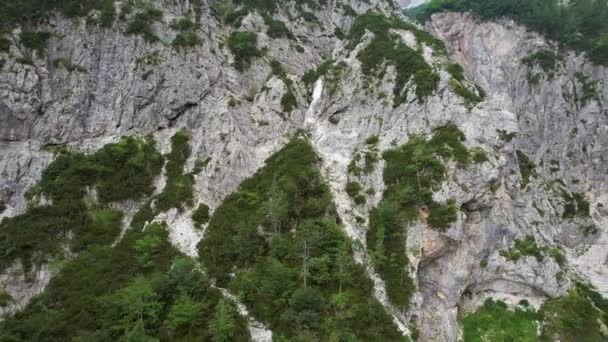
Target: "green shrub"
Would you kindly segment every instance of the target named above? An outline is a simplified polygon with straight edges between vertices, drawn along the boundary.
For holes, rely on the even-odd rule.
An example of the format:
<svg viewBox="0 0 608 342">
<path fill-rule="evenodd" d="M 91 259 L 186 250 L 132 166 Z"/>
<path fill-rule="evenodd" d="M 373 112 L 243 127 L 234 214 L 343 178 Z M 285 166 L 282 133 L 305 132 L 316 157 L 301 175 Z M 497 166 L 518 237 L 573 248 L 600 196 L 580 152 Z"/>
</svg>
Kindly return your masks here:
<svg viewBox="0 0 608 342">
<path fill-rule="evenodd" d="M 184 17 L 177 19 L 173 19 L 170 24 L 170 27 L 175 30 L 177 30 L 183 32 L 187 32 L 192 31 L 196 29 L 196 24 L 188 17 Z"/>
<path fill-rule="evenodd" d="M 537 325 L 543 317 L 533 310 L 517 308 L 513 310 L 508 309 L 503 302 L 487 299 L 483 306 L 479 307 L 476 311 L 465 315 L 462 320 L 462 324 L 464 336 L 464 341 L 471 342 L 496 341 L 517 341 L 528 342 L 538 341 L 537 330 Z"/>
<path fill-rule="evenodd" d="M 152 25 L 156 22 L 161 22 L 163 18 L 163 14 L 160 10 L 150 7 L 146 7 L 143 11 L 136 13 L 129 23 L 127 27 L 126 33 L 134 35 L 141 35 L 146 41 L 151 42 L 157 42 L 159 39 L 157 35 L 154 32 Z"/>
<path fill-rule="evenodd" d="M 190 135 L 185 131 L 178 131 L 171 139 L 172 150 L 166 157 L 167 161 L 165 166 L 166 176 L 166 185 L 162 192 L 157 196 L 156 207 L 156 211 L 161 212 L 166 211 L 172 208 L 182 209 L 186 206 L 193 206 L 193 192 L 194 178 L 193 174 L 184 174 L 184 166 L 191 153 L 189 145 Z"/>
<path fill-rule="evenodd" d="M 507 132 L 506 130 L 502 129 L 497 129 L 497 133 L 499 134 L 500 139 L 506 142 L 511 142 L 517 135 L 517 133 L 515 132 Z"/>
<path fill-rule="evenodd" d="M 553 51 L 548 49 L 542 49 L 534 53 L 530 53 L 529 55 L 522 59 L 522 63 L 529 67 L 538 66 L 551 78 L 553 77 L 554 73 L 558 68 L 561 62 L 562 58 L 557 54 Z"/>
<path fill-rule="evenodd" d="M 446 71 L 451 74 L 453 78 L 460 82 L 464 81 L 464 70 L 460 64 L 456 63 L 448 63 L 446 67 Z"/>
<path fill-rule="evenodd" d="M 268 27 L 267 32 L 268 36 L 272 38 L 289 38 L 293 39 L 293 35 L 286 26 L 284 22 L 277 20 L 273 18 L 269 15 L 263 15 L 263 20 L 264 18 L 265 23 Z"/>
<path fill-rule="evenodd" d="M 232 32 L 228 40 L 228 45 L 235 59 L 235 68 L 240 71 L 244 71 L 248 69 L 253 58 L 262 56 L 262 52 L 257 47 L 257 35 L 253 32 L 248 32 L 236 31 Z"/>
<path fill-rule="evenodd" d="M 197 227 L 200 227 L 208 222 L 210 217 L 209 212 L 209 207 L 205 204 L 203 203 L 202 202 L 192 214 L 192 218 L 194 222 Z"/>
<path fill-rule="evenodd" d="M 188 48 L 192 48 L 201 45 L 202 41 L 198 35 L 194 32 L 179 32 L 175 37 L 171 43 L 173 47 L 177 49 Z"/>
<path fill-rule="evenodd" d="M 454 78 L 450 80 L 449 84 L 452 91 L 464 99 L 469 106 L 473 106 L 482 101 L 482 98 L 478 94 L 473 91 L 468 89 L 464 84 Z"/>
<path fill-rule="evenodd" d="M 379 140 L 379 139 L 378 135 L 374 135 L 366 139 L 365 143 L 368 145 L 374 145 L 378 144 Z"/>
<path fill-rule="evenodd" d="M 483 163 L 489 160 L 483 149 L 479 148 L 474 148 L 473 151 L 472 157 L 474 162 L 477 163 Z"/>
<path fill-rule="evenodd" d="M 346 185 L 345 190 L 347 193 L 351 198 L 355 198 L 362 190 L 362 188 L 361 184 L 355 181 L 348 181 Z"/>
<path fill-rule="evenodd" d="M 427 223 L 432 227 L 439 230 L 444 231 L 448 229 L 451 225 L 451 224 L 457 220 L 457 215 L 458 209 L 456 203 L 454 199 L 449 199 L 444 206 L 435 202 L 431 202 L 429 206 L 429 215 L 427 219 Z"/>
<path fill-rule="evenodd" d="M 577 291 L 573 290 L 563 297 L 549 299 L 543 303 L 540 311 L 544 318 L 541 339 L 548 341 L 604 341 L 606 337 L 603 333 L 599 321 L 601 317 L 601 313 L 594 307 L 592 302 Z"/>
<path fill-rule="evenodd" d="M 519 150 L 516 150 L 518 164 L 519 166 L 520 172 L 522 176 L 521 188 L 524 189 L 530 181 L 531 177 L 535 175 L 536 173 L 535 169 L 536 165 L 529 158 L 526 154 Z"/>
<path fill-rule="evenodd" d="M 562 214 L 562 218 L 567 219 L 572 219 L 576 217 L 580 217 L 582 218 L 589 217 L 589 203 L 586 199 L 584 193 L 574 193 L 570 194 L 562 189 L 562 195 L 565 201 L 564 206 L 564 211 Z"/>
<path fill-rule="evenodd" d="M 39 58 L 42 58 L 46 49 L 47 42 L 51 37 L 51 32 L 42 32 L 32 31 L 28 29 L 24 29 L 20 34 L 20 40 L 24 47 L 25 47 L 36 52 Z"/>
<path fill-rule="evenodd" d="M 291 112 L 293 109 L 297 107 L 297 100 L 295 96 L 295 95 L 289 87 L 286 92 L 283 95 L 281 99 L 281 106 L 283 111 L 287 113 Z"/>
</svg>

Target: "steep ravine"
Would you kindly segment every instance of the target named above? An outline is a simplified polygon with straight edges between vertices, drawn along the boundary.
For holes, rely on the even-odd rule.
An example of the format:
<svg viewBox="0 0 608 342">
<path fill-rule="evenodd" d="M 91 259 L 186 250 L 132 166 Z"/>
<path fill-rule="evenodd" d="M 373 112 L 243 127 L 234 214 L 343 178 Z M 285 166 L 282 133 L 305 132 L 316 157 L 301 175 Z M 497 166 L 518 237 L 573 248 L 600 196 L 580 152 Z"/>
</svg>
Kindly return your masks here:
<svg viewBox="0 0 608 342">
<path fill-rule="evenodd" d="M 354 252 L 357 261 L 364 263 L 374 283 L 374 293 L 403 333 L 415 322 L 420 330 L 420 341 L 456 341 L 462 335 L 458 320 L 489 297 L 500 298 L 512 306 L 524 298 L 537 307 L 547 298 L 563 296 L 579 278 L 592 284 L 601 294 L 608 295 L 608 162 L 604 156 L 608 145 L 608 114 L 603 104 L 608 100 L 608 69 L 589 63 L 583 56 L 569 51 L 552 76 L 521 62 L 529 53 L 556 46 L 512 21 L 482 22 L 467 14 L 435 14 L 425 28 L 445 44 L 447 56 L 432 53 L 433 48 L 404 29 L 394 29 L 408 47 L 421 47 L 425 60 L 439 75 L 437 90 L 422 103 L 414 98 L 394 108 L 392 101 L 396 69 L 390 65 L 381 79 L 369 80 L 357 55 L 374 37 L 369 31 L 353 49 L 333 35 L 336 26 L 348 33 L 354 18 L 344 13 L 340 4 L 349 4 L 359 14 L 377 6 L 389 14 L 391 9 L 385 1 L 330 1 L 329 10 L 315 10 L 319 25 L 287 20 L 295 8 L 282 9 L 275 16 L 286 21 L 295 39 L 268 37 L 263 18 L 253 13 L 243 17 L 241 29 L 258 32 L 258 46 L 265 46 L 266 56 L 254 59 L 249 69 L 241 72 L 231 66 L 235 59 L 224 42 L 232 29 L 218 23 L 205 3 L 201 27 L 202 46 L 178 53 L 167 44 L 145 42 L 141 37 L 122 34 L 119 23 L 111 29 L 89 28 L 84 20 L 54 16 L 40 27 L 58 33 L 49 41 L 46 56 L 27 66 L 16 61 L 25 47 L 16 44 L 9 54 L 0 52 L 3 61 L 0 76 L 0 203 L 7 205 L 0 217 L 11 217 L 26 212 L 28 204 L 24 196 L 54 158 L 47 146 L 58 145 L 90 153 L 124 135 L 153 135 L 162 154 L 170 151 L 170 137 L 182 128 L 190 132 L 192 152 L 185 165 L 185 172 L 194 170 L 198 161 L 208 161 L 202 171 L 194 176 L 194 207 L 160 213 L 155 219 L 168 223 L 169 240 L 185 255 L 197 258 L 196 246 L 206 231 L 195 229 L 190 215 L 199 202 L 208 204 L 212 213 L 242 182 L 263 166 L 265 160 L 283 147 L 301 129 L 320 158 L 320 169 L 329 187 L 347 235 L 362 247 Z M 432 198 L 441 204 L 454 197 L 459 208 L 457 219 L 444 233 L 430 227 L 422 220 L 407 227 L 407 251 L 417 289 L 408 311 L 400 310 L 389 302 L 381 277 L 373 270 L 366 241 L 370 210 L 381 201 L 384 189 L 382 152 L 408 142 L 408 134 L 420 133 L 430 138 L 433 129 L 453 122 L 466 136 L 466 148 L 481 148 L 489 160 L 464 167 L 446 160 L 447 176 Z M 15 298 L 15 304 L 0 311 L 11 313 L 27 304 L 32 296 L 41 293 L 55 270 L 45 263 L 28 277 L 8 269 L 0 277 L 0 288 Z M 466 79 L 484 90 L 486 98 L 473 107 L 454 92 L 444 65 L 452 60 L 463 66 Z M 531 256 L 509 261 L 503 253 L 525 236 L 532 236 L 538 245 L 561 250 L 567 260 L 563 266 L 547 254 L 542 262 Z M 289 87 L 268 65 L 273 58 L 281 63 L 288 78 L 293 80 L 297 106 L 288 114 L 282 108 L 281 99 Z M 371 171 L 355 178 L 348 169 L 356 154 L 378 149 L 378 158 Z M 327 73 L 309 86 L 300 81 L 304 74 L 328 59 L 343 67 L 335 74 Z M 582 194 L 590 204 L 587 215 L 567 216 L 568 194 Z M 356 204 L 344 189 L 352 179 L 375 191 L 368 193 L 364 204 Z M 71 72 L 54 66 L 53 60 L 65 56 L 88 69 L 86 73 Z M 182 15 L 187 8 L 156 1 L 165 14 L 165 22 Z M 268 328 L 251 317 L 250 330 L 259 341 L 269 341 Z M 522 153 L 536 165 L 526 186 L 520 165 Z M 168 42 L 174 33 L 165 24 L 154 26 L 160 37 Z M 136 203 L 112 204 L 126 213 L 136 211 Z M 584 100 L 580 95 L 593 84 L 593 97 Z M 537 83 L 530 82 L 530 73 L 540 73 Z M 377 135 L 375 146 L 367 141 Z M 160 178 L 158 192 L 165 185 Z"/>
</svg>

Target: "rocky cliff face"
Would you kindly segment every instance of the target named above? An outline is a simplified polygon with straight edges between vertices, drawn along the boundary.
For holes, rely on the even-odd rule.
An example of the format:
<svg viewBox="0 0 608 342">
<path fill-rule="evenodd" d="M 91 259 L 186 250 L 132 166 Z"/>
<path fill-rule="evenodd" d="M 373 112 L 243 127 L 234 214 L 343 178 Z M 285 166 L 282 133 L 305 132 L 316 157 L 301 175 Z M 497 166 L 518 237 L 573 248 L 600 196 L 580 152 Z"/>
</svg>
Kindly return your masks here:
<svg viewBox="0 0 608 342">
<path fill-rule="evenodd" d="M 418 290 L 408 311 L 393 307 L 387 299 L 382 279 L 367 265 L 375 284 L 375 293 L 405 333 L 410 321 L 418 322 L 422 341 L 456 341 L 459 335 L 458 314 L 475 307 L 488 296 L 505 299 L 510 304 L 524 298 L 537 305 L 546 298 L 564 295 L 575 279 L 586 279 L 602 293 L 608 294 L 608 175 L 604 152 L 608 142 L 607 113 L 603 105 L 608 96 L 608 69 L 588 63 L 583 56 L 568 51 L 552 74 L 521 61 L 533 52 L 555 46 L 512 22 L 484 23 L 464 14 L 435 14 L 426 29 L 445 43 L 448 53 L 445 57 L 407 30 L 395 30 L 405 44 L 420 51 L 441 77 L 436 92 L 423 102 L 413 98 L 395 108 L 391 103 L 396 69 L 392 67 L 370 87 L 357 55 L 373 37 L 369 31 L 352 51 L 334 32 L 337 27 L 347 33 L 354 19 L 342 10 L 345 3 L 360 14 L 370 9 L 393 12 L 385 1 L 329 1 L 326 9 L 315 12 L 320 22 L 311 24 L 301 19 L 290 20 L 297 8 L 290 5 L 280 10 L 275 17 L 286 22 L 295 39 L 268 37 L 262 16 L 250 12 L 242 21 L 241 30 L 258 32 L 258 46 L 266 51 L 264 57 L 254 59 L 251 68 L 241 73 L 231 66 L 235 59 L 224 42 L 231 29 L 215 21 L 207 5 L 203 8 L 201 46 L 180 52 L 163 43 L 148 43 L 140 37 L 123 34 L 119 22 L 111 29 L 90 28 L 85 22 L 56 16 L 39 27 L 57 34 L 50 40 L 44 58 L 36 58 L 31 66 L 18 62 L 25 49 L 16 38 L 10 53 L 0 54 L 3 66 L 0 72 L 0 201 L 7 206 L 0 217 L 14 216 L 26 210 L 25 192 L 40 179 L 42 171 L 54 158 L 45 146 L 63 144 L 82 151 L 93 151 L 125 135 L 153 135 L 163 150 L 168 151 L 171 134 L 183 127 L 192 133 L 192 154 L 185 167 L 190 172 L 198 160 L 211 160 L 203 172 L 196 176 L 195 197 L 215 208 L 298 130 L 304 130 L 322 160 L 322 169 L 332 189 L 339 213 L 349 236 L 365 245 L 369 211 L 380 201 L 384 187 L 382 176 L 383 160 L 375 164 L 373 171 L 358 178 L 365 188 L 375 189 L 365 205 L 356 205 L 343 189 L 351 177 L 347 168 L 356 153 L 369 149 L 366 139 L 378 135 L 380 151 L 405 143 L 412 132 L 430 135 L 432 129 L 454 122 L 465 134 L 467 147 L 483 149 L 489 160 L 463 168 L 448 162 L 448 177 L 432 197 L 440 203 L 454 197 L 459 209 L 457 221 L 442 233 L 421 222 L 408 227 L 407 251 Z M 23 307 L 32 296 L 42 291 L 52 273 L 45 264 L 27 281 L 19 272 L 6 272 L 0 279 L 0 287 L 18 301 L 7 312 Z M 196 256 L 196 245 L 203 235 L 194 229 L 189 210 L 182 213 L 171 211 L 161 214 L 168 224 L 172 242 L 186 254 Z M 467 79 L 485 91 L 485 100 L 473 106 L 455 93 L 444 65 L 452 60 L 462 64 Z M 556 249 L 565 256 L 565 262 L 548 254 L 542 261 L 530 255 L 510 260 L 508 251 L 529 236 L 545 251 Z M 164 14 L 164 23 L 154 25 L 161 42 L 169 42 L 175 33 L 165 25 L 190 9 L 188 1 L 177 5 L 157 1 Z M 279 60 L 293 86 L 298 105 L 288 114 L 282 109 L 281 98 L 288 89 L 282 78 L 273 74 L 268 61 Z M 340 73 L 319 78 L 310 88 L 300 80 L 305 72 L 318 66 L 325 58 L 342 65 Z M 69 71 L 52 63 L 62 57 L 86 68 L 86 72 Z M 588 213 L 570 215 L 569 210 L 585 206 L 577 201 L 579 193 L 588 201 Z M 369 254 L 363 249 L 358 256 L 359 261 L 369 265 Z M 268 338 L 267 332 L 261 332 L 258 339 Z"/>
</svg>

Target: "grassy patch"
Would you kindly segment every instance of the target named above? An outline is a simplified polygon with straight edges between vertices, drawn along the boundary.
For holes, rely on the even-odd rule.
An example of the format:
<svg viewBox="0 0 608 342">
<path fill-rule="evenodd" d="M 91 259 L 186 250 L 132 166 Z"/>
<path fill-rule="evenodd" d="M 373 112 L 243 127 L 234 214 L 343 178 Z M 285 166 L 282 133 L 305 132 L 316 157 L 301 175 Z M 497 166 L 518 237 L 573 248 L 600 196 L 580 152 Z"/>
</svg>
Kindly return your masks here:
<svg viewBox="0 0 608 342">
<path fill-rule="evenodd" d="M 542 306 L 540 312 L 543 314 L 544 320 L 542 331 L 542 340 L 551 341 L 603 341 L 608 337 L 602 334 L 600 323 L 602 313 L 593 306 L 593 302 L 578 291 L 572 290 L 566 296 L 547 300 Z"/>
<path fill-rule="evenodd" d="M 463 317 L 462 322 L 464 336 L 464 341 L 469 342 L 498 341 L 512 341 L 531 342 L 538 341 L 537 328 L 542 316 L 533 310 L 521 307 L 510 310 L 504 302 L 487 299 L 484 304 L 474 312 L 468 314 Z"/>
</svg>

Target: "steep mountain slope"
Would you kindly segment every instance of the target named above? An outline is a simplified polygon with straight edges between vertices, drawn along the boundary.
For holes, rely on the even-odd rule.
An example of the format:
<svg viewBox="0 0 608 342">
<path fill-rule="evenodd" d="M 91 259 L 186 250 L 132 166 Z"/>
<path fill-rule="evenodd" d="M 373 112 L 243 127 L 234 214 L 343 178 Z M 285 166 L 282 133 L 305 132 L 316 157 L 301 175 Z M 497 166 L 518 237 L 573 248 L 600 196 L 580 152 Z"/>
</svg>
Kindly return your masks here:
<svg viewBox="0 0 608 342">
<path fill-rule="evenodd" d="M 0 254 L 0 311 L 8 315 L 21 311 L 0 325 L 1 339 L 30 341 L 33 333 L 54 340 L 155 336 L 163 340 L 186 340 L 230 316 L 237 332 L 223 340 L 320 339 L 398 340 L 401 334 L 424 341 L 502 339 L 495 333 L 518 327 L 518 340 L 543 338 L 567 341 L 585 333 L 589 340 L 602 340 L 607 317 L 608 271 L 607 174 L 603 152 L 608 145 L 606 108 L 608 70 L 506 19 L 487 23 L 464 13 L 435 13 L 424 29 L 407 21 L 390 1 L 234 1 L 236 3 L 189 1 L 119 2 L 70 17 L 55 12 L 27 27 L 10 27 L 0 50 L 0 218 L 0 245 L 10 247 Z M 50 229 L 44 215 L 34 238 L 52 245 L 23 242 L 21 221 L 46 208 L 61 207 L 65 183 L 77 186 L 78 218 L 107 209 L 118 214 L 106 230 L 86 221 L 61 221 Z M 115 282 L 108 280 L 113 260 L 105 260 L 88 275 L 113 283 L 101 292 L 61 291 L 97 252 L 124 259 L 116 274 L 131 273 Z M 124 143 L 124 136 L 148 137 L 164 167 L 150 165 L 114 179 L 118 171 L 141 163 L 142 154 L 108 160 L 96 156 Z M 116 321 L 136 289 L 156 298 L 160 308 L 144 320 Z M 200 291 L 172 293 L 157 276 L 179 265 L 200 277 Z M 92 320 L 76 329 L 51 328 L 55 319 L 69 321 L 82 306 Z M 124 196 L 107 196 L 108 184 L 142 184 L 144 190 L 124 188 Z M 183 324 L 169 319 L 174 306 L 196 312 Z M 66 172 L 61 185 L 48 186 L 59 164 Z M 510 314 L 506 328 L 491 325 Z M 370 336 L 356 323 L 379 329 Z M 97 318 L 113 326 L 89 324 Z M 31 35 L 43 41 L 39 52 Z M 198 312 L 192 300 L 207 304 Z M 331 243 L 308 246 L 319 239 Z M 585 318 L 572 324 L 571 315 Z M 344 264 L 355 271 L 343 273 Z M 109 25 L 103 20 L 113 12 Z"/>
</svg>

